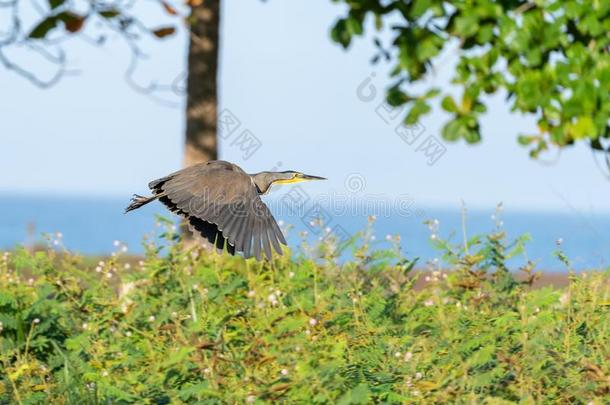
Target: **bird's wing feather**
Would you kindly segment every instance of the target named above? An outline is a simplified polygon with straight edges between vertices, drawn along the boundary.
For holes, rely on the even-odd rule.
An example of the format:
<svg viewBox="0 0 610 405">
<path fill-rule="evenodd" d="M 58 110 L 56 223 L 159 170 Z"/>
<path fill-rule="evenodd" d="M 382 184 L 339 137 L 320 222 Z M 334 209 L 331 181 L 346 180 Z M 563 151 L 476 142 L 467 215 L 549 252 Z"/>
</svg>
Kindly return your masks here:
<svg viewBox="0 0 610 405">
<path fill-rule="evenodd" d="M 217 248 L 222 249 L 227 239 L 229 252 L 242 251 L 246 257 L 251 256 L 251 247 L 255 256 L 260 260 L 263 248 L 267 258 L 271 259 L 271 246 L 281 255 L 280 243 L 287 243 L 270 211 L 260 198 L 250 176 L 234 165 L 220 160 L 192 166 L 150 183 L 151 188 L 155 194 L 160 196 L 160 201 L 170 208 L 171 210 L 187 217 L 191 226 L 211 243 L 216 243 Z"/>
</svg>

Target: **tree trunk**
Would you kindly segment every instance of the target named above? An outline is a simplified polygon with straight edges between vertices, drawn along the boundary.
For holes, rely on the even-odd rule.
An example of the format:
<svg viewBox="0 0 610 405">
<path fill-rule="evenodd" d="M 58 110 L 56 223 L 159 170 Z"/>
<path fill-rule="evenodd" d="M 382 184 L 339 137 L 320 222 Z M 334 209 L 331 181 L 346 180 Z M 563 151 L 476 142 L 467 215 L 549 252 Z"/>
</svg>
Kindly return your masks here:
<svg viewBox="0 0 610 405">
<path fill-rule="evenodd" d="M 186 127 L 184 165 L 188 166 L 193 164 L 217 159 L 217 76 L 219 45 L 220 13 L 220 0 L 204 0 L 198 5 L 192 7 L 190 21 L 190 30 L 188 64 Z"/>
<path fill-rule="evenodd" d="M 201 3 L 191 7 L 188 59 L 186 125 L 184 159 L 185 166 L 217 159 L 218 155 L 217 142 L 217 79 L 219 44 L 220 16 L 220 0 L 205 0 L 201 2 L 191 2 L 191 4 Z M 197 243 L 187 223 L 183 220 L 182 227 L 183 238 L 187 244 Z"/>
</svg>

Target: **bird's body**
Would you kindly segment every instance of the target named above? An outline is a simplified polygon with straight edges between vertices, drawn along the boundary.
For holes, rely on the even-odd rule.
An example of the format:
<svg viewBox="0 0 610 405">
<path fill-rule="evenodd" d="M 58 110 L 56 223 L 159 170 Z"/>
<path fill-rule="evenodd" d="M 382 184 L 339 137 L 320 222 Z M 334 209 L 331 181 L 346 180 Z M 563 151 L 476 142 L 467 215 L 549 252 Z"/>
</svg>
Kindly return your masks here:
<svg viewBox="0 0 610 405">
<path fill-rule="evenodd" d="M 222 250 L 226 244 L 228 253 L 243 252 L 245 257 L 255 256 L 260 261 L 263 251 L 269 260 L 272 256 L 272 249 L 282 255 L 281 244 L 287 244 L 279 227 L 268 208 L 261 199 L 260 195 L 266 194 L 273 184 L 290 183 L 321 178 L 292 171 L 280 172 L 263 172 L 255 174 L 248 174 L 237 165 L 224 161 L 211 161 L 191 166 L 149 183 L 149 187 L 153 193 L 151 197 L 134 196 L 130 205 L 126 208 L 126 212 L 136 209 L 156 199 L 163 203 L 169 210 L 184 217 L 192 228 L 212 244 Z"/>
</svg>

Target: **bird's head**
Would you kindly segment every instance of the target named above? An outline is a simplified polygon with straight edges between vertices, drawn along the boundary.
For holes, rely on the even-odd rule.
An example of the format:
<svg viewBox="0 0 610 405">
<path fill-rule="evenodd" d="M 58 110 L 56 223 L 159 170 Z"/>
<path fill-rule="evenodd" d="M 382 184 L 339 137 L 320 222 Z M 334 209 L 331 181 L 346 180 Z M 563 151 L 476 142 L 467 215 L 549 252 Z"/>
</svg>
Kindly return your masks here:
<svg viewBox="0 0 610 405">
<path fill-rule="evenodd" d="M 263 172 L 252 175 L 253 180 L 261 194 L 266 194 L 272 185 L 277 184 L 291 184 L 305 181 L 320 180 L 326 180 L 325 178 L 317 176 L 309 175 L 295 171 L 284 171 L 280 172 Z"/>
</svg>

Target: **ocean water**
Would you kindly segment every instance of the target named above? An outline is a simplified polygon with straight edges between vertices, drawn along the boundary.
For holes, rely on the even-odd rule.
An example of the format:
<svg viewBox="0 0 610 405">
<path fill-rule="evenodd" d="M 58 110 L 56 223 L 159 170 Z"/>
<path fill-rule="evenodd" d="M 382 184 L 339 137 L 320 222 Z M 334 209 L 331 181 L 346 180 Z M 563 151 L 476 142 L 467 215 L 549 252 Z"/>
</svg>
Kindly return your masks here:
<svg viewBox="0 0 610 405">
<path fill-rule="evenodd" d="M 104 199 L 68 197 L 4 196 L 0 199 L 0 249 L 9 249 L 19 244 L 31 244 L 42 240 L 41 234 L 61 232 L 64 246 L 70 250 L 84 254 L 107 254 L 115 250 L 113 241 L 118 240 L 128 245 L 131 253 L 142 253 L 142 239 L 145 234 L 153 236 L 160 231 L 156 223 L 156 213 L 171 218 L 170 214 L 157 202 L 125 215 L 123 211 L 129 199 Z M 553 254 L 557 249 L 557 240 L 562 239 L 561 247 L 577 269 L 610 267 L 610 215 L 573 212 L 534 212 L 503 210 L 500 218 L 492 219 L 496 207 L 483 210 L 467 209 L 466 230 L 469 237 L 475 234 L 491 231 L 499 220 L 511 239 L 526 233 L 532 237 L 526 248 L 527 257 L 518 258 L 510 263 L 515 268 L 528 259 L 537 262 L 539 270 L 560 271 L 566 270 Z M 462 241 L 462 219 L 460 208 L 429 208 L 408 213 L 396 210 L 385 212 L 363 206 L 358 209 L 336 212 L 332 209 L 322 208 L 327 229 L 335 233 L 348 236 L 365 228 L 369 215 L 377 215 L 374 227 L 376 239 L 374 248 L 388 247 L 387 235 L 400 235 L 402 249 L 407 258 L 419 257 L 422 262 L 439 256 L 430 243 L 431 231 L 424 221 L 430 219 L 438 220 L 438 236 L 458 242 Z M 295 213 L 284 209 L 275 201 L 270 201 L 270 208 L 285 227 L 291 226 L 288 236 L 289 244 L 296 246 L 301 239 L 301 232 L 306 231 L 311 241 L 324 237 L 326 230 L 311 226 L 311 210 Z"/>
</svg>

